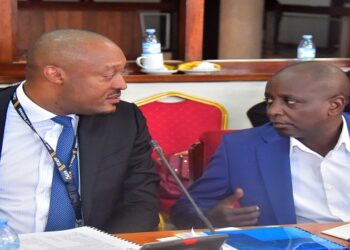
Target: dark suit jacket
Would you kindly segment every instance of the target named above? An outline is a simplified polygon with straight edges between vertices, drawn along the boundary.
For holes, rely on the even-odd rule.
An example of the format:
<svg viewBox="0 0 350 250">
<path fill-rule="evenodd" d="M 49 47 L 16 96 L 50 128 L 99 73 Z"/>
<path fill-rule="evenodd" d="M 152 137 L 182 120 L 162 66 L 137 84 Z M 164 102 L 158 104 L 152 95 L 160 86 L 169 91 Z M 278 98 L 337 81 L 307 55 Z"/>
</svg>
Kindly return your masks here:
<svg viewBox="0 0 350 250">
<path fill-rule="evenodd" d="M 151 149 L 149 145 L 150 137 L 144 117 L 138 108 L 133 103 L 119 102 L 116 113 L 86 116 L 80 116 L 78 128 L 81 192 L 85 224 L 112 233 L 138 231 L 147 231 L 156 229 L 158 222 L 158 203 L 157 189 L 159 178 L 155 170 L 153 161 L 151 157 Z M 0 141 L 3 142 L 3 137 L 7 108 L 16 86 L 0 91 Z M 1 156 L 2 143 L 0 147 Z"/>
<path fill-rule="evenodd" d="M 190 188 L 189 191 L 201 208 L 206 211 L 213 207 L 221 200 L 232 194 L 236 188 L 243 188 L 244 192 L 244 198 L 240 200 L 241 206 L 246 206 L 257 205 L 260 209 L 260 216 L 257 225 L 292 224 L 296 223 L 296 218 L 292 186 L 289 154 L 290 138 L 280 135 L 269 123 L 260 127 L 243 130 L 224 135 L 223 139 L 220 146 L 210 162 L 208 167 L 203 176 L 196 181 Z M 172 219 L 178 227 L 202 227 L 204 226 L 195 213 L 191 205 L 187 199 L 181 198 L 173 208 L 172 213 Z M 350 115 L 343 113 L 349 127 L 350 121 Z"/>
</svg>

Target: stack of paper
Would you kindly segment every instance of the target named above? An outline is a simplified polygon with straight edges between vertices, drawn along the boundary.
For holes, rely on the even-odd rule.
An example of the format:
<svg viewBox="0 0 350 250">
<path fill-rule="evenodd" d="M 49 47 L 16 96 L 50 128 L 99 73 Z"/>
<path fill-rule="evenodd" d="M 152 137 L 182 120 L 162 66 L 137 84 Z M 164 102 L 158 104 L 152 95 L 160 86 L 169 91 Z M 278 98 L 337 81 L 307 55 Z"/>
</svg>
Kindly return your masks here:
<svg viewBox="0 0 350 250">
<path fill-rule="evenodd" d="M 342 239 L 349 241 L 350 237 L 350 224 L 346 224 L 346 225 L 341 226 L 326 230 L 322 231 L 322 233 Z"/>
</svg>

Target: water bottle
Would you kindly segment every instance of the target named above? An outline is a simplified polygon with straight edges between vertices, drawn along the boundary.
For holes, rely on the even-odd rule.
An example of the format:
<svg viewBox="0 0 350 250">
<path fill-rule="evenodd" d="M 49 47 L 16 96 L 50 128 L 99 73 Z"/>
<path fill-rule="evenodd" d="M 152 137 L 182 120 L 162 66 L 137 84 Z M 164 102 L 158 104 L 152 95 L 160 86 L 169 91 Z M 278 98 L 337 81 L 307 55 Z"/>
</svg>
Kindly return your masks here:
<svg viewBox="0 0 350 250">
<path fill-rule="evenodd" d="M 0 250 L 16 250 L 20 249 L 20 242 L 17 233 L 7 225 L 7 221 L 1 218 L 0 219 Z"/>
<path fill-rule="evenodd" d="M 298 46 L 297 53 L 297 58 L 300 60 L 311 60 L 315 58 L 316 54 L 316 50 L 315 45 L 312 40 L 312 35 L 303 35 L 301 40 Z"/>
<path fill-rule="evenodd" d="M 160 43 L 159 43 L 155 33 L 156 30 L 154 29 L 146 29 L 145 32 L 145 34 L 142 45 L 142 52 L 144 55 L 147 54 L 156 54 L 161 53 L 161 47 Z"/>
</svg>

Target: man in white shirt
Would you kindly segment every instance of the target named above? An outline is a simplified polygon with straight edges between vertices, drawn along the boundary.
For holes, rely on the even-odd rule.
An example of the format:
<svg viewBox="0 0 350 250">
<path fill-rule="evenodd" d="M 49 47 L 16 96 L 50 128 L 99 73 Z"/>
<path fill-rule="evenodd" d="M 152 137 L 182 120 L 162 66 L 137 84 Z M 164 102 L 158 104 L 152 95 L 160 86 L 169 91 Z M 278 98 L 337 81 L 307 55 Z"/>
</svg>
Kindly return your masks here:
<svg viewBox="0 0 350 250">
<path fill-rule="evenodd" d="M 88 31 L 65 29 L 52 31 L 41 36 L 29 49 L 26 68 L 26 80 L 16 86 L 0 91 L 0 178 L 0 217 L 8 220 L 8 224 L 19 233 L 60 230 L 84 224 L 113 233 L 119 232 L 146 231 L 156 229 L 158 222 L 158 203 L 157 188 L 159 180 L 151 157 L 150 138 L 144 117 L 135 105 L 120 100 L 121 91 L 127 87 L 122 75 L 126 62 L 124 54 L 116 44 L 104 36 Z M 61 159 L 62 151 L 57 147 L 65 130 L 70 132 L 62 140 L 62 148 L 68 147 L 67 160 Z M 66 126 L 54 121 L 57 116 L 69 121 Z M 68 213 L 63 212 L 62 204 L 66 204 Z"/>
<path fill-rule="evenodd" d="M 350 115 L 342 112 L 348 103 L 350 90 L 349 80 L 343 71 L 334 65 L 314 61 L 294 64 L 280 71 L 268 81 L 265 91 L 267 106 L 267 112 L 270 122 L 260 127 L 238 131 L 225 135 L 220 146 L 202 177 L 190 187 L 190 193 L 216 227 L 239 226 L 350 221 L 350 144 L 349 133 Z M 174 207 L 172 213 L 173 222 L 180 227 L 203 226 L 187 200 L 182 197 Z M 235 206 L 239 200 L 240 207 Z"/>
</svg>

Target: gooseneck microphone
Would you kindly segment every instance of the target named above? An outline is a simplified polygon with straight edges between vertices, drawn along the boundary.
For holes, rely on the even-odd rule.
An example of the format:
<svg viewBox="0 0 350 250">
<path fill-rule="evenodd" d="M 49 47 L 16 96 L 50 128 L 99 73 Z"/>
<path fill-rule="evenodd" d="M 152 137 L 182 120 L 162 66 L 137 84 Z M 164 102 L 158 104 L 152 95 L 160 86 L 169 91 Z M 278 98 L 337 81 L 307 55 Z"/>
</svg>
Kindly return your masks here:
<svg viewBox="0 0 350 250">
<path fill-rule="evenodd" d="M 215 229 L 211 223 L 205 216 L 201 210 L 195 202 L 192 197 L 188 192 L 184 185 L 175 172 L 166 158 L 163 152 L 162 148 L 161 148 L 156 140 L 152 140 L 151 139 L 150 144 L 153 149 L 158 155 L 161 159 L 164 164 L 167 168 L 168 170 L 174 178 L 181 189 L 182 191 L 191 203 L 197 214 L 202 221 L 207 227 L 210 231 L 211 233 L 215 233 Z"/>
</svg>

